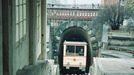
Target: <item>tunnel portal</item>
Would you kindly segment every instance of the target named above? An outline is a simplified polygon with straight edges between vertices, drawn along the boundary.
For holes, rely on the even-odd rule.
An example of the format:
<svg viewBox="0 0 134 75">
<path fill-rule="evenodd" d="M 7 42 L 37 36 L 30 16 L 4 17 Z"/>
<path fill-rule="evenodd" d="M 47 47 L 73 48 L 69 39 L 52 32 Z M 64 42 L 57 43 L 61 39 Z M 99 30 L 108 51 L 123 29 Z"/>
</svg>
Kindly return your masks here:
<svg viewBox="0 0 134 75">
<path fill-rule="evenodd" d="M 63 73 L 64 72 L 63 63 L 63 45 L 64 41 L 74 41 L 78 42 L 76 41 L 81 42 L 87 42 L 87 53 L 86 60 L 87 58 L 86 65 L 86 71 L 88 74 L 89 68 L 92 62 L 92 58 L 91 51 L 92 51 L 90 45 L 90 40 L 88 39 L 90 39 L 88 34 L 87 31 L 82 28 L 82 27 L 73 26 L 71 27 L 70 27 L 64 30 L 61 36 L 60 42 L 59 45 L 59 62 L 60 72 Z"/>
</svg>

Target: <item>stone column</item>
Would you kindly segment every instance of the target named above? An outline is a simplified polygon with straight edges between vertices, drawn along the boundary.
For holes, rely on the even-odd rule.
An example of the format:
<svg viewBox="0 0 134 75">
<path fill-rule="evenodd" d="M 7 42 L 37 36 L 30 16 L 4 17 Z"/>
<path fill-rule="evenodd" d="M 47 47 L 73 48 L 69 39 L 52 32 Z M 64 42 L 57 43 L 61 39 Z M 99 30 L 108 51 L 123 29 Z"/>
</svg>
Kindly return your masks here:
<svg viewBox="0 0 134 75">
<path fill-rule="evenodd" d="M 46 50 L 46 33 L 47 19 L 47 0 L 41 0 L 41 58 L 42 60 L 48 57 L 45 56 L 47 56 L 46 53 L 47 55 Z"/>
<path fill-rule="evenodd" d="M 36 63 L 36 49 L 37 45 L 36 47 L 37 35 L 37 30 L 36 32 L 37 26 L 36 27 L 37 23 L 37 19 L 36 21 L 37 17 L 37 9 L 36 11 L 37 7 L 36 4 L 37 0 L 29 0 L 28 8 L 29 6 L 28 10 L 29 8 L 29 64 L 32 65 Z"/>
<path fill-rule="evenodd" d="M 14 1 L 10 0 L 2 0 L 2 4 L 1 3 L 0 5 L 2 5 L 2 15 L 1 14 L 0 16 L 2 16 L 2 22 L 1 21 L 0 23 L 2 23 L 2 26 L 0 30 L 2 30 L 2 40 L 1 38 L 2 43 L 2 47 L 0 47 L 0 48 L 3 48 L 3 52 L 1 52 L 0 53 L 4 54 L 2 55 L 4 56 L 0 56 L 1 57 L 3 57 L 2 60 L 3 58 L 2 62 L 3 62 L 2 66 L 3 64 L 3 75 L 14 75 L 15 73 L 14 65 L 15 65 L 14 61 L 14 57 L 15 53 L 14 55 L 15 47 L 15 29 L 14 18 L 16 17 L 12 17 L 15 15 L 13 14 L 15 11 L 13 7 L 14 3 Z M 1 9 L 0 11 L 1 13 Z M 1 51 L 1 49 L 0 50 Z"/>
<path fill-rule="evenodd" d="M 0 75 L 3 75 L 3 68 L 2 70 L 3 66 L 3 65 L 2 61 L 3 63 L 2 59 L 3 61 L 2 56 L 2 49 L 3 51 L 2 46 L 2 11 L 1 13 L 2 9 L 2 5 L 1 0 L 0 1 Z"/>
<path fill-rule="evenodd" d="M 9 37 L 9 54 L 8 52 L 9 56 L 9 75 L 15 75 L 16 73 L 16 20 L 15 22 L 16 18 L 16 14 L 15 7 L 16 9 L 15 4 L 16 3 L 15 0 L 8 0 L 9 2 L 8 9 L 9 13 L 7 14 L 9 14 L 8 19 L 9 21 L 8 25 L 9 29 L 9 35 L 8 33 Z"/>
<path fill-rule="evenodd" d="M 9 75 L 9 6 L 8 8 L 9 1 L 7 0 L 2 0 L 2 33 L 3 31 L 2 36 L 2 43 L 3 53 L 2 51 L 3 55 L 3 61 L 2 59 L 3 63 L 3 67 L 4 65 L 3 70 L 3 75 Z"/>
</svg>

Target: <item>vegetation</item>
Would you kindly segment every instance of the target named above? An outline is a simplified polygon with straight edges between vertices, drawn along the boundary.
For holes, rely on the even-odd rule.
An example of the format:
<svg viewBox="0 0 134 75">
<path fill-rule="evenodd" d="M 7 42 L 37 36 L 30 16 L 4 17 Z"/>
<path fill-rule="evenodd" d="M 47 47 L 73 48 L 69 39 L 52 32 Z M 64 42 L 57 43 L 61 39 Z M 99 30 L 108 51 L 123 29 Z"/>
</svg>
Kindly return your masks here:
<svg viewBox="0 0 134 75">
<path fill-rule="evenodd" d="M 102 25 L 106 22 L 110 25 L 112 30 L 118 30 L 120 26 L 123 22 L 124 12 L 123 7 L 116 5 L 111 5 L 113 6 L 105 7 L 100 11 L 98 15 L 94 21 L 96 22 L 94 22 L 97 26 L 98 24 L 98 23 Z"/>
<path fill-rule="evenodd" d="M 125 6 L 126 12 L 125 10 L 125 14 L 129 17 L 133 17 L 134 19 L 134 0 L 128 0 Z"/>
<path fill-rule="evenodd" d="M 102 25 L 106 22 L 110 25 L 112 30 L 118 30 L 121 24 L 122 26 L 124 18 L 128 19 L 128 18 L 132 17 L 130 18 L 134 18 L 134 0 L 128 0 L 125 4 L 124 2 L 124 6 L 120 5 L 119 4 L 105 7 L 100 11 L 98 15 L 94 21 L 94 25 Z"/>
</svg>

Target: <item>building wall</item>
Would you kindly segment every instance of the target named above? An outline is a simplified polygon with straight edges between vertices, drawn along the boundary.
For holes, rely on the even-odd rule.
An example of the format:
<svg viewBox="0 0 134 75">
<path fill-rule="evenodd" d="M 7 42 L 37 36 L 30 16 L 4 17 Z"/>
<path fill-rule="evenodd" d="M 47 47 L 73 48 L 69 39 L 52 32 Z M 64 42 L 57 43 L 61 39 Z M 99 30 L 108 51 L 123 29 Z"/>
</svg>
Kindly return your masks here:
<svg viewBox="0 0 134 75">
<path fill-rule="evenodd" d="M 104 6 L 107 6 L 116 4 L 120 1 L 118 0 L 101 0 L 101 4 Z"/>
<path fill-rule="evenodd" d="M 34 64 L 35 63 L 38 61 L 39 56 L 41 52 L 41 0 L 31 0 L 33 2 L 34 10 L 29 10 L 32 8 L 27 4 L 31 3 L 30 0 L 28 2 L 27 0 L 23 0 L 23 2 L 26 2 L 22 5 L 21 3 L 18 8 L 17 6 L 19 5 L 14 4 L 16 5 L 15 11 L 16 10 L 16 12 L 14 12 L 16 16 L 16 19 L 14 21 L 17 23 L 14 23 L 16 28 L 16 39 L 13 41 L 16 41 L 16 45 L 14 50 L 15 54 L 13 58 L 14 58 L 14 63 L 17 64 L 12 66 L 14 66 L 13 70 L 14 68 L 14 73 L 12 74 L 16 75 L 15 74 L 18 70 L 23 68 L 25 66 L 30 64 L 30 62 L 34 62 L 29 60 L 29 57 L 32 53 L 33 57 L 31 58 L 35 60 Z M 33 14 L 29 12 L 34 12 L 33 16 L 29 15 L 31 14 Z M 33 20 L 29 22 L 29 18 L 30 20 L 32 16 Z M 32 38 L 32 42 L 28 40 L 31 40 Z M 29 46 L 32 44 L 34 46 Z M 32 35 L 32 37 L 28 37 L 30 36 Z M 33 31 L 30 33 L 28 32 Z M 20 0 L 18 0 L 19 3 Z M 18 17 L 17 14 L 17 12 L 18 13 Z M 22 6 L 23 8 L 20 7 Z M 34 47 L 32 48 L 29 47 Z M 28 49 L 33 49 L 31 50 Z M 26 5 L 24 4 L 26 3 Z M 18 24 L 17 22 L 18 20 Z M 21 23 L 22 21 L 22 25 Z M 22 12 L 24 13 L 21 13 Z M 33 23 L 30 23 L 31 22 Z M 18 10 L 18 12 L 17 11 Z"/>
<path fill-rule="evenodd" d="M 29 64 L 29 38 L 28 34 L 29 34 L 28 30 L 27 17 L 28 19 L 27 15 L 26 6 L 27 8 L 26 0 L 22 0 L 24 1 L 22 3 L 21 0 L 12 0 L 12 12 L 11 16 L 12 14 L 11 18 L 12 26 L 11 28 L 14 30 L 11 30 L 12 33 L 11 37 L 12 35 L 12 41 L 14 45 L 11 45 L 14 47 L 8 52 L 12 53 L 9 55 L 11 55 L 10 57 L 12 64 L 10 66 L 10 70 L 11 68 L 10 73 L 12 75 L 16 75 L 16 73 L 18 69 L 22 69 L 24 66 Z"/>
<path fill-rule="evenodd" d="M 23 67 L 31 65 L 35 66 L 35 68 L 41 68 L 43 67 L 39 66 L 34 65 L 37 63 L 39 56 L 41 53 L 41 16 L 41 0 L 1 0 L 0 1 L 0 75 L 17 75 L 16 74 L 19 70 L 25 68 Z M 3 60 L 2 55 L 4 53 L 4 58 Z M 38 69 L 36 69 L 35 72 L 37 71 L 41 71 Z M 2 66 L 6 67 L 4 70 Z M 2 52 L 2 47 L 3 49 L 4 52 Z M 31 56 L 32 62 L 30 59 Z M 6 62 L 6 64 L 4 63 L 1 62 Z M 3 70 L 3 74 L 2 73 L 2 68 Z M 36 74 L 34 75 L 38 75 L 40 74 Z M 45 2 L 47 0 L 43 1 Z M 41 72 L 36 72 L 39 73 Z M 2 4 L 1 2 L 2 1 Z"/>
<path fill-rule="evenodd" d="M 16 73 L 18 70 L 23 68 L 24 66 L 29 65 L 29 58 L 30 54 L 33 54 L 36 58 L 35 57 L 36 61 L 40 53 L 38 53 L 41 49 L 41 23 L 40 19 L 41 17 L 40 10 L 42 8 L 38 7 L 40 3 L 36 3 L 39 1 L 35 0 L 33 1 L 37 1 L 35 3 L 36 10 L 32 11 L 30 12 L 32 12 L 36 11 L 36 15 L 30 17 L 30 20 L 33 17 L 34 17 L 34 21 L 31 21 L 36 24 L 34 24 L 34 28 L 32 29 L 33 33 L 31 34 L 37 33 L 31 38 L 29 36 L 29 28 L 31 31 L 30 25 L 31 27 L 29 20 L 29 10 L 28 2 L 30 3 L 29 1 L 25 0 L 23 0 L 23 2 L 20 0 L 8 0 L 4 1 L 4 0 L 3 1 L 4 4 L 1 6 L 5 7 L 4 6 L 8 8 L 6 9 L 2 8 L 3 13 L 6 12 L 8 12 L 3 15 L 7 15 L 5 16 L 7 17 L 3 18 L 3 24 L 4 31 L 8 31 L 3 33 L 5 35 L 7 35 L 3 37 L 5 38 L 6 36 L 6 39 L 2 41 L 6 41 L 4 47 L 5 48 L 7 48 L 5 53 L 7 57 L 5 57 L 5 62 L 10 65 L 6 67 L 5 72 L 6 73 L 6 69 L 10 69 L 9 70 L 9 72 L 7 71 L 9 74 L 7 75 L 16 75 Z M 29 49 L 29 39 L 33 39 L 32 41 L 34 41 L 34 48 L 32 49 L 35 49 L 30 52 L 29 51 L 30 47 Z M 3 29 L 0 29 L 0 48 L 1 48 L 1 30 Z M 2 65 L 0 60 L 0 72 L 1 74 L 1 65 Z M 0 59 L 1 59 L 2 57 L 0 53 Z M 3 52 L 0 51 L 1 54 Z M 8 2 L 8 3 L 5 2 L 9 1 Z M 6 65 L 6 64 L 4 65 L 5 67 Z M 6 23 L 6 26 L 4 26 L 5 25 Z M 31 44 L 33 44 L 33 43 L 30 43 Z M 1 13 L 0 15 L 1 17 Z M 0 27 L 1 25 L 0 23 Z M 0 49 L 1 51 L 2 49 Z M 32 58 L 34 58 L 33 56 Z M 1 18 L 0 20 L 1 21 Z M 7 23 L 6 22 L 7 20 Z"/>
<path fill-rule="evenodd" d="M 29 40 L 28 40 L 28 35 L 25 36 L 25 39 L 22 40 L 23 42 L 19 43 L 18 46 L 16 45 L 15 49 L 14 49 L 14 52 L 15 53 L 13 57 L 14 63 L 13 64 L 14 67 L 13 67 L 13 70 L 14 70 L 13 72 L 15 72 L 13 74 L 15 74 L 17 71 L 18 69 L 22 69 L 24 66 L 29 64 L 29 46 L 28 43 L 29 43 Z M 17 43 L 16 44 L 17 44 Z"/>
</svg>

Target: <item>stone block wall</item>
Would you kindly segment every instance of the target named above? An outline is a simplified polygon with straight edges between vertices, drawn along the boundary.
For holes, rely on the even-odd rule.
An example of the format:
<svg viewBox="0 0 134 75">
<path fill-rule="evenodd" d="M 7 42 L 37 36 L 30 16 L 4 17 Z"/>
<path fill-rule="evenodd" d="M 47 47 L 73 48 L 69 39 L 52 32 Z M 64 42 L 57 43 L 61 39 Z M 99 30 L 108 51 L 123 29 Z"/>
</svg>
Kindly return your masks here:
<svg viewBox="0 0 134 75">
<path fill-rule="evenodd" d="M 22 69 L 18 70 L 16 75 L 59 75 L 58 68 L 58 66 L 54 66 L 54 64 L 53 60 L 49 60 L 43 61 L 44 60 L 40 61 L 37 63 L 38 64 L 26 66 Z"/>
</svg>

